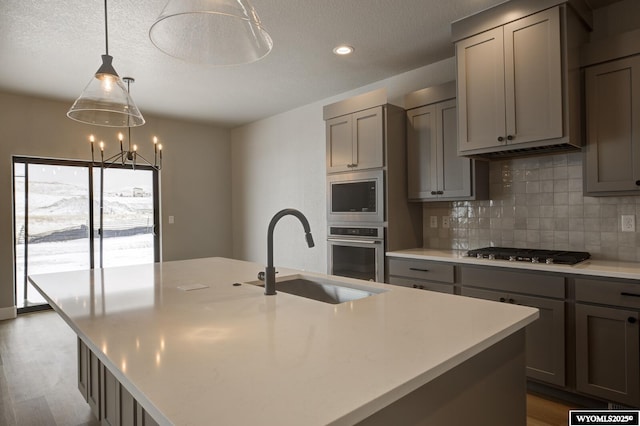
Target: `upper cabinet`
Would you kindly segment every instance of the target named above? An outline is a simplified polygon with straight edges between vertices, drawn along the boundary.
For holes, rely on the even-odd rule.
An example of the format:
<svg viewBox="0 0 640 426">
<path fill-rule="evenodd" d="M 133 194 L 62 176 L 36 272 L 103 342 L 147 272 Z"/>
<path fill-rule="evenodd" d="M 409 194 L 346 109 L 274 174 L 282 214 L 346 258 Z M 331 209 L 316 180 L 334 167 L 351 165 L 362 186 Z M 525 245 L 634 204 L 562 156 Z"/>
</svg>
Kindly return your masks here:
<svg viewBox="0 0 640 426">
<path fill-rule="evenodd" d="M 640 44 L 640 30 L 636 30 L 634 38 L 627 34 L 606 42 L 600 42 L 586 48 L 584 56 L 599 63 L 585 68 L 585 84 L 587 129 L 587 143 L 585 161 L 585 194 L 595 196 L 599 195 L 640 194 L 640 54 Z M 637 53 L 633 56 L 601 62 L 610 58 L 613 52 L 615 56 Z"/>
<path fill-rule="evenodd" d="M 383 143 L 383 110 L 382 105 L 361 111 L 333 118 L 326 121 L 327 153 L 327 173 L 362 169 L 379 168 L 384 166 Z"/>
<path fill-rule="evenodd" d="M 455 92 L 455 81 L 446 84 L 425 89 L 410 94 L 404 99 L 407 110 L 407 158 L 408 198 L 413 201 L 471 200 L 488 197 L 488 167 L 486 163 L 457 156 L 457 118 Z"/>
<path fill-rule="evenodd" d="M 460 155 L 493 157 L 543 151 L 548 152 L 579 148 L 582 144 L 580 136 L 580 81 L 576 47 L 583 42 L 586 31 L 569 6 L 560 5 L 532 14 L 518 8 L 519 4 L 532 6 L 532 2 L 521 1 L 508 2 L 474 16 L 453 24 L 453 31 L 456 44 L 458 99 L 458 150 Z M 485 26 L 487 31 L 472 34 Z"/>
</svg>

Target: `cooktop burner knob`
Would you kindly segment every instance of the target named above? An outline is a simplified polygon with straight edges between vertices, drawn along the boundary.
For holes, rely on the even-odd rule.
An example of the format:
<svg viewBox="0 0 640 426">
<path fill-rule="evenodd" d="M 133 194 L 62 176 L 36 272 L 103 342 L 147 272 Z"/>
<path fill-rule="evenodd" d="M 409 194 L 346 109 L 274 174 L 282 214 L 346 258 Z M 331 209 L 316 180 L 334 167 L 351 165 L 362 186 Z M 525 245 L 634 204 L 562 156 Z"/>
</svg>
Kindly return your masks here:
<svg viewBox="0 0 640 426">
<path fill-rule="evenodd" d="M 488 257 L 490 260 L 495 260 L 495 254 L 489 254 Z"/>
<path fill-rule="evenodd" d="M 517 260 L 516 256 L 509 256 L 509 261 L 517 261 Z"/>
<path fill-rule="evenodd" d="M 531 260 L 532 263 L 539 263 L 539 258 L 537 257 L 532 257 Z"/>
<path fill-rule="evenodd" d="M 547 263 L 545 264 L 553 264 L 554 262 L 552 258 L 547 258 L 545 262 Z"/>
</svg>

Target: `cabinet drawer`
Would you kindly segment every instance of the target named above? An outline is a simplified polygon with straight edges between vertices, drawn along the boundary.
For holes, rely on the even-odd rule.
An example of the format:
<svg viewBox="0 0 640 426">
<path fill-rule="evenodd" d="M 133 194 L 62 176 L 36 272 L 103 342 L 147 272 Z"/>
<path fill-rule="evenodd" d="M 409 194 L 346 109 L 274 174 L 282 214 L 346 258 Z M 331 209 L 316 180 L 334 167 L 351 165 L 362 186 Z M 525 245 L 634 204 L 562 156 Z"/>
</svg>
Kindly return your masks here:
<svg viewBox="0 0 640 426">
<path fill-rule="evenodd" d="M 476 286 L 490 289 L 563 299 L 565 296 L 565 280 L 563 276 L 549 275 L 528 272 L 507 270 L 499 268 L 483 268 L 479 267 L 461 266 L 461 282 L 463 286 Z"/>
<path fill-rule="evenodd" d="M 413 279 L 403 278 L 393 276 L 388 279 L 390 284 L 419 289 L 439 292 L 443 293 L 454 294 L 454 287 L 452 284 L 448 284 L 442 283 L 425 281 L 417 279 Z"/>
<path fill-rule="evenodd" d="M 594 279 L 575 278 L 575 285 L 576 301 L 580 301 L 640 309 L 640 283 L 634 281 L 622 282 Z"/>
<path fill-rule="evenodd" d="M 454 264 L 426 261 L 422 260 L 402 259 L 389 259 L 389 275 L 411 278 L 417 278 L 422 280 L 443 282 L 450 283 L 454 282 Z"/>
</svg>

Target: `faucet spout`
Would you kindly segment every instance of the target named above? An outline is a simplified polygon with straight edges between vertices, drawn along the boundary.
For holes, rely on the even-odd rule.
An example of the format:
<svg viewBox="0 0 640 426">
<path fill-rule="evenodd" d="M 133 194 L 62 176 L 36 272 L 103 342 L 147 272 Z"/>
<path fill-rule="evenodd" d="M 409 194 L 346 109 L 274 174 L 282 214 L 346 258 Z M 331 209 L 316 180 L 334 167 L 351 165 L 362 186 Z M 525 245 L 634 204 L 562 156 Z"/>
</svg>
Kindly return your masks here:
<svg viewBox="0 0 640 426">
<path fill-rule="evenodd" d="M 297 210 L 288 208 L 289 209 L 284 209 L 275 214 L 269 223 L 267 235 L 267 265 L 265 269 L 265 295 L 275 295 L 275 271 L 273 259 L 273 236 L 275 227 L 278 221 L 283 217 L 287 215 L 292 215 L 298 218 L 304 229 L 306 241 L 309 249 L 315 246 L 308 221 L 304 215 L 304 214 Z"/>
</svg>

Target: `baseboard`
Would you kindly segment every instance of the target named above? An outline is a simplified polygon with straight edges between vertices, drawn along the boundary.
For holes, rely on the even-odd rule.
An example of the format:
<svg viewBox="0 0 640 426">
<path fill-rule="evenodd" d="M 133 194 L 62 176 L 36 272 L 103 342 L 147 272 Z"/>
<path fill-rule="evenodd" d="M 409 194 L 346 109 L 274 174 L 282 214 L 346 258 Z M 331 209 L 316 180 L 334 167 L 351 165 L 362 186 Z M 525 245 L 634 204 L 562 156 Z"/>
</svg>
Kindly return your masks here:
<svg viewBox="0 0 640 426">
<path fill-rule="evenodd" d="M 0 308 L 0 320 L 15 319 L 17 316 L 17 310 L 15 306 L 10 306 L 12 307 Z"/>
</svg>

